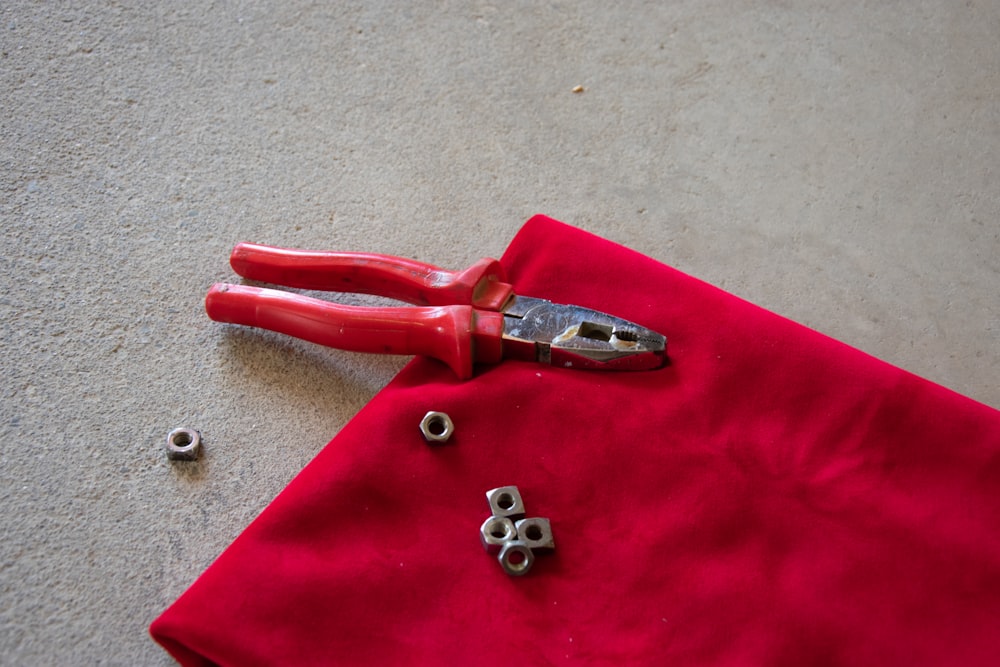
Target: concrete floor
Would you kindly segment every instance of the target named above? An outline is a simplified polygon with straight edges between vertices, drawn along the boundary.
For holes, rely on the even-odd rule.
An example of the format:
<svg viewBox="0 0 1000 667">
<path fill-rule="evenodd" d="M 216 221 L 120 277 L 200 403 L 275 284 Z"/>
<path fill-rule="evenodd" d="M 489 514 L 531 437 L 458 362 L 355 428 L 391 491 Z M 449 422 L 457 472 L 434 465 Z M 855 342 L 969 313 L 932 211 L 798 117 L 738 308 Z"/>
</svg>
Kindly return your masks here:
<svg viewBox="0 0 1000 667">
<path fill-rule="evenodd" d="M 234 279 L 226 259 L 235 241 L 398 254 L 457 269 L 502 250 L 524 219 L 539 211 L 612 239 L 991 406 L 1000 407 L 1000 2 L 843 3 L 709 2 L 389 3 L 261 2 L 47 3 L 10 0 L 0 5 L 0 197 L 2 369 L 0 480 L 0 664 L 171 664 L 147 634 L 147 623 L 172 602 L 406 361 L 332 351 L 271 334 L 230 330 L 203 315 L 203 294 L 214 281 Z M 208 450 L 200 464 L 182 469 L 165 461 L 162 440 L 177 425 L 202 429 Z"/>
</svg>

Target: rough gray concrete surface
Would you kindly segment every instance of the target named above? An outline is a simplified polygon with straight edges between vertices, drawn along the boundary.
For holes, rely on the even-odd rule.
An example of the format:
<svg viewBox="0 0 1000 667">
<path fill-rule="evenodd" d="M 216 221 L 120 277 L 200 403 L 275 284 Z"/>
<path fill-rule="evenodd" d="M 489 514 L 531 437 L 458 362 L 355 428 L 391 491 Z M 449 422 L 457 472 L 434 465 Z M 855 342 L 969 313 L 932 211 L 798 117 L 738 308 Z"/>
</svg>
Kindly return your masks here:
<svg viewBox="0 0 1000 667">
<path fill-rule="evenodd" d="M 458 269 L 485 255 L 499 255 L 524 219 L 539 211 L 607 237 L 996 408 L 1000 405 L 1000 106 L 1000 2 L 950 1 L 827 3 L 748 2 L 338 3 L 303 0 L 262 2 L 7 2 L 0 3 L 0 292 L 2 381 L 0 473 L 0 664 L 171 664 L 147 634 L 148 623 L 187 587 L 345 423 L 393 376 L 406 360 L 331 351 L 285 337 L 215 324 L 203 314 L 203 294 L 214 281 L 234 279 L 226 259 L 235 241 L 399 254 Z M 161 441 L 177 425 L 202 429 L 208 453 L 195 465 L 168 464 Z"/>
</svg>

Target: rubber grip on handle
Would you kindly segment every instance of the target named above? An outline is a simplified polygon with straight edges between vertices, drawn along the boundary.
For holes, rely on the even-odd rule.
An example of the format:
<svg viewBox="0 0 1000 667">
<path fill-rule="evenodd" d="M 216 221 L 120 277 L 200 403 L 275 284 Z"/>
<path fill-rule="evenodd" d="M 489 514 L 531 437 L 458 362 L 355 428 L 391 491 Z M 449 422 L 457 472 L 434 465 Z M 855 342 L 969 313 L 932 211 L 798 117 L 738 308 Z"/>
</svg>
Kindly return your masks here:
<svg viewBox="0 0 1000 667">
<path fill-rule="evenodd" d="M 283 291 L 243 285 L 215 284 L 206 295 L 206 310 L 210 318 L 216 321 L 263 328 L 334 348 L 360 352 L 431 356 L 447 364 L 460 379 L 472 377 L 474 361 L 497 362 L 501 356 L 502 314 L 476 311 L 470 306 L 445 306 L 378 308 L 346 306 Z"/>
<path fill-rule="evenodd" d="M 465 271 L 453 272 L 410 259 L 370 253 L 321 252 L 282 248 L 240 242 L 233 250 L 229 261 L 236 272 L 247 279 L 304 289 L 373 294 L 387 297 L 418 305 L 471 305 L 488 310 L 500 310 L 512 293 L 501 265 L 494 259 L 484 258 Z"/>
</svg>

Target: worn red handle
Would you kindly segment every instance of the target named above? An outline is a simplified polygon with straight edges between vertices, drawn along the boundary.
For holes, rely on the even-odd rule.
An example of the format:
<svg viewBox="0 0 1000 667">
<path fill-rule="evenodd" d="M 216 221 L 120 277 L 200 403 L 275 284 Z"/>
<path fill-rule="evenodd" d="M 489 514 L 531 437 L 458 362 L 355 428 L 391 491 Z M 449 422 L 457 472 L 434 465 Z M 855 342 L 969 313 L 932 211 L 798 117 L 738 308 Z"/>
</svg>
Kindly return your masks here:
<svg viewBox="0 0 1000 667">
<path fill-rule="evenodd" d="M 482 259 L 465 271 L 453 272 L 413 260 L 377 254 L 363 253 L 321 252 L 281 248 L 240 242 L 233 250 L 230 260 L 233 269 L 240 275 L 248 279 L 299 288 L 380 295 L 418 305 L 471 305 L 488 310 L 500 310 L 512 293 L 501 265 L 494 259 Z"/>
<path fill-rule="evenodd" d="M 242 285 L 216 284 L 210 289 L 206 298 L 206 311 L 212 320 L 263 328 L 339 349 L 384 354 L 427 355 L 446 362 L 461 380 L 471 377 L 474 361 L 494 363 L 500 360 L 503 317 L 500 313 L 480 311 L 466 305 L 384 308 L 346 306 L 283 291 Z"/>
</svg>

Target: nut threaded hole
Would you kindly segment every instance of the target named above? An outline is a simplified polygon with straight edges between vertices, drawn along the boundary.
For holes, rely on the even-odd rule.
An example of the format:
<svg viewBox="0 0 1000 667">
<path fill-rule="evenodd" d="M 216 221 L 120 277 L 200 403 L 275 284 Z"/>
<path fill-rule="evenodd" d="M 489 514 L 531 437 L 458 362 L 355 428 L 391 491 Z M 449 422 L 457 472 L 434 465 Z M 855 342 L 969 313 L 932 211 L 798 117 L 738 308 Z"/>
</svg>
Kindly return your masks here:
<svg viewBox="0 0 1000 667">
<path fill-rule="evenodd" d="M 511 532 L 507 524 L 503 520 L 493 519 L 489 525 L 487 531 L 493 538 L 500 539 L 505 539 L 510 537 Z"/>
<path fill-rule="evenodd" d="M 446 426 L 443 419 L 441 417 L 435 416 L 427 424 L 428 431 L 435 436 L 441 436 L 446 430 Z"/>
<path fill-rule="evenodd" d="M 509 493 L 506 492 L 499 495 L 497 499 L 497 506 L 504 510 L 509 510 L 514 507 L 515 503 L 513 496 Z"/>
<path fill-rule="evenodd" d="M 531 552 L 525 547 L 511 549 L 504 554 L 502 561 L 503 564 L 510 574 L 523 574 L 532 566 L 532 559 Z"/>
</svg>

